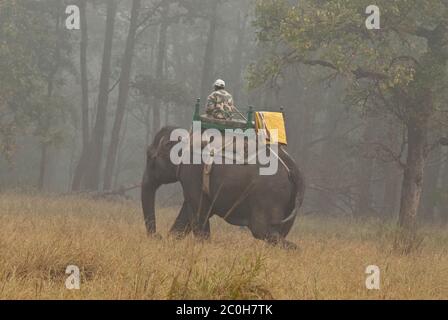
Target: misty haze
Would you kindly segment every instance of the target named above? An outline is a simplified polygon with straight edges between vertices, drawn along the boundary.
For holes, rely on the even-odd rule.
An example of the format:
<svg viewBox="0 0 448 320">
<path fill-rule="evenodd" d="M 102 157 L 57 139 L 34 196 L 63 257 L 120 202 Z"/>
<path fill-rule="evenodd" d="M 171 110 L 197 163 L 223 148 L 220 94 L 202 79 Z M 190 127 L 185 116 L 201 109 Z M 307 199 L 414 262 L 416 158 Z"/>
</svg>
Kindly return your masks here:
<svg viewBox="0 0 448 320">
<path fill-rule="evenodd" d="M 273 299 L 448 299 L 448 2 L 444 0 L 350 0 L 70 0 L 0 0 L 0 299 Z M 228 159 L 233 164 L 172 161 L 182 138 L 174 133 L 181 128 L 189 137 L 186 158 L 205 152 L 207 157 Z M 227 130 L 245 138 L 239 142 L 217 136 Z M 203 134 L 192 131 L 194 121 Z M 266 166 L 275 170 L 266 175 Z"/>
</svg>

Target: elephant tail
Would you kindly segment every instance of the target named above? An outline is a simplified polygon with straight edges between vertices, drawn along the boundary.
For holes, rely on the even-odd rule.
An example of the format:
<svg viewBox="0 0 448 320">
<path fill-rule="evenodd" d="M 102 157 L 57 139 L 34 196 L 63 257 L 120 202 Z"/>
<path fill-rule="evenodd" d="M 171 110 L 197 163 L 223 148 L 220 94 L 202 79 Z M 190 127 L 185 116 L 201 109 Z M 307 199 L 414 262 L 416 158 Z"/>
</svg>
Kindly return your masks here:
<svg viewBox="0 0 448 320">
<path fill-rule="evenodd" d="M 287 217 L 280 223 L 284 224 L 297 216 L 299 209 L 303 203 L 306 186 L 304 177 L 300 171 L 295 161 L 283 147 L 281 147 L 281 155 L 282 159 L 288 167 L 289 173 L 289 178 L 292 184 L 292 188 L 291 197 L 288 207 L 290 209 L 287 211 L 292 213 Z"/>
</svg>

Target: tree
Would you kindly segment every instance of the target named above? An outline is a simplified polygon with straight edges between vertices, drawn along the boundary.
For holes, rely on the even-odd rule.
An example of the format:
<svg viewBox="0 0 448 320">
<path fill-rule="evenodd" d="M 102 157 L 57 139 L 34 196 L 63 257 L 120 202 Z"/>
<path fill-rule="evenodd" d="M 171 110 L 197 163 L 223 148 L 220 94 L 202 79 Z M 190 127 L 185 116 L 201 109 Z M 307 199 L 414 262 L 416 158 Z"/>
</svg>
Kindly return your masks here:
<svg viewBox="0 0 448 320">
<path fill-rule="evenodd" d="M 71 70 L 70 54 L 71 46 L 70 37 L 63 33 L 62 27 L 62 5 L 60 1 L 47 0 L 39 2 L 17 1 L 5 1 L 0 12 L 0 38 L 2 42 L 0 49 L 0 145 L 5 155 L 11 159 L 14 148 L 14 139 L 16 135 L 30 133 L 38 140 L 41 153 L 38 188 L 42 190 L 44 186 L 49 147 L 60 145 L 63 137 L 66 111 L 68 103 L 57 91 L 62 87 L 61 74 L 62 70 Z"/>
<path fill-rule="evenodd" d="M 422 199 L 421 204 L 419 210 L 419 215 L 428 222 L 435 222 L 435 211 L 439 201 L 438 196 L 437 190 L 441 175 L 442 159 L 442 148 L 439 146 L 432 152 L 426 163 L 424 171 L 425 174 L 423 182 L 423 188 Z"/>
<path fill-rule="evenodd" d="M 47 26 L 42 26 L 43 21 L 32 12 L 33 6 L 25 1 L 6 1 L 1 3 L 0 18 L 0 39 L 2 44 L 0 48 L 0 153 L 10 160 L 15 152 L 15 137 L 26 128 L 33 121 L 29 114 L 30 108 L 27 108 L 28 104 L 36 99 L 45 86 L 45 81 L 39 72 L 37 55 L 34 49 L 40 41 L 43 46 L 48 48 L 48 38 L 43 37 L 42 29 Z"/>
<path fill-rule="evenodd" d="M 109 190 L 112 185 L 112 180 L 117 154 L 119 142 L 121 127 L 125 112 L 129 93 L 131 70 L 134 52 L 136 36 L 138 25 L 139 12 L 141 7 L 141 0 L 133 0 L 132 5 L 130 25 L 126 43 L 126 46 L 122 61 L 120 78 L 119 91 L 116 114 L 115 115 L 115 119 L 112 131 L 111 139 L 107 155 L 107 159 L 104 174 L 104 190 Z"/>
<path fill-rule="evenodd" d="M 169 24 L 168 18 L 170 6 L 170 0 L 165 0 L 162 4 L 161 23 L 159 29 L 158 44 L 157 49 L 156 72 L 156 81 L 163 82 L 164 78 L 164 67 L 166 58 L 167 48 L 167 35 Z M 160 127 L 160 115 L 161 99 L 156 98 L 154 103 L 153 110 L 153 121 L 152 125 L 153 133 L 153 137 L 157 133 Z"/>
<path fill-rule="evenodd" d="M 84 148 L 81 157 L 77 166 L 72 186 L 72 190 L 79 190 L 83 178 L 84 178 L 86 188 L 92 190 L 97 190 L 99 186 L 103 151 L 103 147 L 106 129 L 107 114 L 107 110 L 109 98 L 109 90 L 111 71 L 112 50 L 115 22 L 117 11 L 117 0 L 110 0 L 107 4 L 106 28 L 104 41 L 101 72 L 98 96 L 98 103 L 95 122 L 88 148 Z"/>
<path fill-rule="evenodd" d="M 237 22 L 238 26 L 237 39 L 234 50 L 233 55 L 232 63 L 234 67 L 233 72 L 232 79 L 232 83 L 234 88 L 233 95 L 234 101 L 239 101 L 241 91 L 242 81 L 242 72 L 243 58 L 244 48 L 246 43 L 246 39 L 248 8 L 246 8 L 246 12 L 238 12 L 238 17 Z"/>
<path fill-rule="evenodd" d="M 447 36 L 448 2 L 440 0 L 431 0 L 423 2 L 415 0 L 376 1 L 381 11 L 381 30 L 366 30 L 364 10 L 370 5 L 370 1 L 301 1 L 299 6 L 291 6 L 288 1 L 259 0 L 257 4 L 255 25 L 258 29 L 258 40 L 262 43 L 274 45 L 271 55 L 253 68 L 258 77 L 265 80 L 280 74 L 282 70 L 293 64 L 300 64 L 312 67 L 321 67 L 323 72 L 345 76 L 351 85 L 350 89 L 358 95 L 356 106 L 361 109 L 372 108 L 398 120 L 406 129 L 406 154 L 403 159 L 393 150 L 386 151 L 400 163 L 404 171 L 399 216 L 399 226 L 413 234 L 416 227 L 416 218 L 422 190 L 423 172 L 425 161 L 433 143 L 427 139 L 433 120 L 443 116 L 443 100 L 446 96 L 448 51 L 446 45 Z"/>
<path fill-rule="evenodd" d="M 209 28 L 207 37 L 206 48 L 205 50 L 202 70 L 201 91 L 201 98 L 204 102 L 208 94 L 207 93 L 210 89 L 211 84 L 214 73 L 214 62 L 216 34 L 217 30 L 218 18 L 218 0 L 212 0 L 210 4 L 209 24 Z"/>
<path fill-rule="evenodd" d="M 52 7 L 56 11 L 50 13 L 51 20 L 55 20 L 55 25 L 52 32 L 54 35 L 54 41 L 50 49 L 49 56 L 46 48 L 38 48 L 40 70 L 46 79 L 47 95 L 42 107 L 35 117 L 37 126 L 35 136 L 40 137 L 41 149 L 41 159 L 38 183 L 38 190 L 42 191 L 44 188 L 46 174 L 46 170 L 48 158 L 48 150 L 50 146 L 59 144 L 61 139 L 60 132 L 54 131 L 54 127 L 58 125 L 59 115 L 60 114 L 58 109 L 63 107 L 63 103 L 58 103 L 58 99 L 53 99 L 54 91 L 58 74 L 60 73 L 63 66 L 63 51 L 64 42 L 62 38 L 62 12 L 63 7 L 61 2 L 57 2 Z M 50 1 L 47 5 L 52 5 Z M 61 113 L 62 118 L 65 115 Z"/>
<path fill-rule="evenodd" d="M 81 106 L 82 130 L 82 157 L 86 157 L 89 150 L 89 139 L 90 135 L 89 118 L 89 91 L 87 58 L 88 38 L 87 9 L 87 0 L 79 0 L 81 25 L 80 54 L 81 88 L 82 99 Z M 78 171 L 83 170 L 84 164 L 80 160 L 77 170 L 76 176 L 78 180 L 74 185 L 73 189 L 79 189 L 80 179 L 81 173 Z M 110 1 L 111 5 L 114 1 Z"/>
</svg>

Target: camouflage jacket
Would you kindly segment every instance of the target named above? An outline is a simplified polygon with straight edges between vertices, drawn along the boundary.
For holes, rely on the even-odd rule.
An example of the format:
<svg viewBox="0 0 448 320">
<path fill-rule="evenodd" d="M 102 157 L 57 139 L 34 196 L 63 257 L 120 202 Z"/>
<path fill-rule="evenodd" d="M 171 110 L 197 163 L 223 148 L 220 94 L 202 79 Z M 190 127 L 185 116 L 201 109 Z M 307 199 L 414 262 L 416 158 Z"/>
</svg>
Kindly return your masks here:
<svg viewBox="0 0 448 320">
<path fill-rule="evenodd" d="M 207 116 L 218 119 L 229 119 L 231 116 L 226 115 L 223 111 L 230 112 L 234 111 L 235 109 L 232 95 L 225 90 L 218 90 L 209 95 L 207 100 L 206 111 Z"/>
</svg>

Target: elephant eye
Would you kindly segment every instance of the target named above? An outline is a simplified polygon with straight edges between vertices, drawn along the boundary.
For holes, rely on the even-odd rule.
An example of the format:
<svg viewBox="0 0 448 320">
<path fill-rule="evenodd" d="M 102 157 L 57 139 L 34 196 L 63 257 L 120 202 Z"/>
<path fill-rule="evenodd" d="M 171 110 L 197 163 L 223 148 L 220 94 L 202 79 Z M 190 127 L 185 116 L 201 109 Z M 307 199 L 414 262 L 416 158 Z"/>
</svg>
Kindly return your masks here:
<svg viewBox="0 0 448 320">
<path fill-rule="evenodd" d="M 154 149 L 155 148 L 150 148 L 149 150 L 148 148 L 147 155 L 148 160 L 153 159 L 155 159 L 156 155 L 156 153 Z"/>
<path fill-rule="evenodd" d="M 153 167 L 155 163 L 156 157 L 155 158 L 155 153 L 153 151 L 149 150 L 148 149 L 147 156 L 147 166 Z"/>
</svg>

